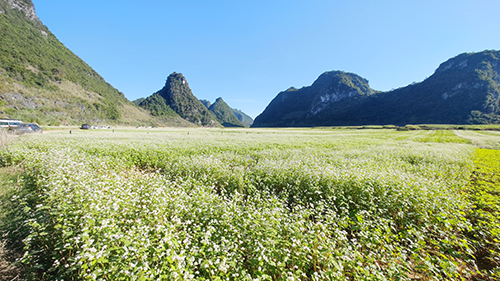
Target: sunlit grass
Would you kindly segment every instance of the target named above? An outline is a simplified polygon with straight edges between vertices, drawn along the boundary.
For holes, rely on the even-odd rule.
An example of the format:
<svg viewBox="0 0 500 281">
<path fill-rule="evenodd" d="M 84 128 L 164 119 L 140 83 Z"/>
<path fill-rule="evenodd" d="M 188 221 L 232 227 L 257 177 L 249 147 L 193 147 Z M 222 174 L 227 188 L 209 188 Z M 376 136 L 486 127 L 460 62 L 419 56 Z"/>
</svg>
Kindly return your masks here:
<svg viewBox="0 0 500 281">
<path fill-rule="evenodd" d="M 489 272 L 493 279 L 500 279 L 500 173 L 500 150 L 481 149 L 476 152 L 474 160 L 476 169 L 474 171 L 470 185 L 470 201 L 474 203 L 469 215 L 472 226 L 470 233 L 474 239 L 473 245 L 476 251 L 475 255 L 481 269 L 486 272 Z"/>
</svg>

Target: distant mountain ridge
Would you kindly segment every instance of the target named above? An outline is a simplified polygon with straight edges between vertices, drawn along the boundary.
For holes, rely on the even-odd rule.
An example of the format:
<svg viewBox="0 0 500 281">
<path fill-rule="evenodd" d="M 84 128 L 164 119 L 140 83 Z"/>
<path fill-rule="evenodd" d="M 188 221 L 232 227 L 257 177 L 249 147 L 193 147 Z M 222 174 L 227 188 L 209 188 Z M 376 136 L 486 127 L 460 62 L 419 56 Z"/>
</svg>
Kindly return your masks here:
<svg viewBox="0 0 500 281">
<path fill-rule="evenodd" d="M 220 123 L 225 127 L 245 127 L 245 126 L 236 116 L 233 111 L 233 109 L 228 106 L 223 99 L 219 97 L 214 103 L 210 105 L 209 109 L 217 118 Z"/>
<path fill-rule="evenodd" d="M 229 118 L 233 120 L 227 124 L 230 127 L 241 127 L 239 126 L 249 127 L 252 125 L 254 120 L 248 115 L 239 109 L 231 108 L 224 102 L 227 106 L 225 115 L 230 116 Z M 210 101 L 202 99 L 200 101 L 210 110 L 211 110 L 217 117 L 216 108 L 211 108 L 212 105 Z M 230 109 L 234 115 L 238 120 L 238 121 L 234 120 L 229 113 Z M 220 120 L 222 119 L 218 117 L 218 119 L 220 123 L 224 123 L 226 121 Z M 218 100 L 220 103 L 219 99 L 223 102 L 222 98 L 219 98 L 216 101 L 216 104 Z"/>
<path fill-rule="evenodd" d="M 252 127 L 271 127 L 373 125 L 440 124 L 469 124 L 500 123 L 499 95 L 500 91 L 500 52 L 491 50 L 478 53 L 464 53 L 448 60 L 440 65 L 433 75 L 421 82 L 387 92 L 378 92 L 370 88 L 367 80 L 355 74 L 339 71 L 325 72 L 310 86 L 299 89 L 291 88 L 278 94 L 255 120 Z"/>
<path fill-rule="evenodd" d="M 242 111 L 238 109 L 232 108 L 234 114 L 242 124 L 246 127 L 251 127 L 254 121 L 253 118 L 248 115 Z"/>
<path fill-rule="evenodd" d="M 334 110 L 343 110 L 361 100 L 365 99 L 376 92 L 369 87 L 368 81 L 355 74 L 341 71 L 324 72 L 311 86 L 298 89 L 292 87 L 283 92 L 281 92 L 255 120 L 253 126 L 258 127 L 262 126 L 275 127 L 298 126 L 308 126 L 308 124 L 317 124 L 325 113 Z"/>
<path fill-rule="evenodd" d="M 200 100 L 195 97 L 190 88 L 185 77 L 180 73 L 173 72 L 168 78 L 164 88 L 148 97 L 134 101 L 139 106 L 150 111 L 153 116 L 169 116 L 173 117 L 177 116 L 181 117 L 190 122 L 200 126 L 213 127 L 250 127 L 252 120 L 249 116 L 240 111 L 233 109 L 220 97 L 212 104 L 207 100 Z M 245 125 L 242 121 L 245 121 Z"/>
<path fill-rule="evenodd" d="M 173 72 L 168 78 L 164 88 L 148 97 L 144 99 L 143 98 L 133 101 L 139 106 L 148 110 L 155 116 L 172 116 L 170 117 L 180 116 L 188 121 L 200 126 L 213 127 L 223 126 L 224 127 L 249 127 L 253 121 L 249 116 L 240 111 L 233 109 L 220 97 L 212 104 L 207 100 L 200 100 L 195 97 L 190 88 L 185 77 L 180 73 Z M 245 121 L 245 125 L 242 121 Z"/>
</svg>

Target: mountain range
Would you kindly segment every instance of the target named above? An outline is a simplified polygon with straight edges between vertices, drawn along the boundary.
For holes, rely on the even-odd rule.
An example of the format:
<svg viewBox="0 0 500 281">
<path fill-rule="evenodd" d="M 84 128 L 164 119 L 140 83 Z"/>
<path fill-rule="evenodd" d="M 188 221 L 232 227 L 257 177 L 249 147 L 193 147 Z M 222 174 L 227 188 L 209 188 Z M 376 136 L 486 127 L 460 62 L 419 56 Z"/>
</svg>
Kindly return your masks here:
<svg viewBox="0 0 500 281">
<path fill-rule="evenodd" d="M 74 125 L 83 123 L 176 126 L 221 126 L 213 113 L 206 108 L 193 96 L 189 87 L 184 87 L 182 83 L 186 81 L 181 74 L 171 79 L 163 90 L 147 99 L 144 108 L 132 103 L 118 90 L 111 85 L 87 64 L 63 45 L 37 17 L 32 0 L 0 0 L 0 118 L 13 118 L 45 125 Z M 159 104 L 151 105 L 156 100 Z M 165 96 L 169 100 L 162 100 Z"/>
<path fill-rule="evenodd" d="M 429 124 L 500 124 L 500 52 L 493 50 L 474 53 L 463 53 L 442 63 L 431 76 L 423 81 L 390 91 L 378 91 L 371 88 L 367 80 L 353 73 L 338 71 L 325 72 L 310 86 L 298 89 L 292 87 L 278 94 L 255 120 L 237 109 L 232 109 L 221 97 L 213 103 L 202 101 L 195 97 L 183 75 L 175 72 L 170 75 L 162 89 L 148 97 L 132 102 L 110 84 L 87 64 L 63 45 L 38 18 L 31 0 L 0 0 L 0 118 L 13 118 L 45 125 L 74 125 L 83 123 L 174 126 L 243 127 L 301 127 L 324 126 Z"/>
<path fill-rule="evenodd" d="M 213 105 L 208 100 L 200 100 L 196 98 L 192 92 L 186 79 L 181 73 L 174 72 L 168 76 L 165 86 L 157 92 L 146 98 L 140 99 L 134 102 L 139 106 L 150 111 L 153 116 L 170 116 L 172 117 L 179 116 L 186 120 L 199 126 L 214 127 L 222 126 L 225 127 L 249 127 L 253 121 L 248 115 L 233 109 L 221 98 L 218 98 Z M 239 119 L 236 114 L 240 115 Z M 246 125 L 242 122 L 245 121 Z"/>
<path fill-rule="evenodd" d="M 225 103 L 221 97 L 218 97 L 213 105 L 209 100 L 200 100 L 207 108 L 215 114 L 221 124 L 225 123 L 229 127 L 250 127 L 253 123 L 253 118 L 249 116 L 239 109 L 231 108 Z M 236 116 L 236 121 L 232 115 Z M 232 114 L 229 112 L 232 111 Z"/>
<path fill-rule="evenodd" d="M 168 76 L 165 86 L 159 91 L 153 94 L 140 103 L 139 106 L 149 110 L 153 116 L 179 116 L 190 122 L 200 126 L 216 126 L 220 125 L 216 118 L 193 94 L 184 76 L 180 73 L 175 73 L 175 72 Z"/>
<path fill-rule="evenodd" d="M 500 51 L 488 50 L 482 52 L 461 54 L 442 63 L 432 75 L 420 83 L 414 83 L 405 87 L 386 92 L 373 90 L 369 85 L 367 80 L 355 74 L 338 71 L 325 72 L 310 86 L 299 89 L 291 88 L 278 94 L 255 120 L 252 127 L 298 127 L 321 126 L 378 125 L 435 124 L 500 124 Z"/>
</svg>

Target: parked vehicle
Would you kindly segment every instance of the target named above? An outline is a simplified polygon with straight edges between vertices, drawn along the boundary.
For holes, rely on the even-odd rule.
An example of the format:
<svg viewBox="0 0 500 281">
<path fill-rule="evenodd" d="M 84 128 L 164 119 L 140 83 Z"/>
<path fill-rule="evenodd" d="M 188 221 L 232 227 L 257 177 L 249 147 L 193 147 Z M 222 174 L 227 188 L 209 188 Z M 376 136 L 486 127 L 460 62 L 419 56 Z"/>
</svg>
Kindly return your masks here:
<svg viewBox="0 0 500 281">
<path fill-rule="evenodd" d="M 31 133 L 43 133 L 43 131 L 41 127 L 36 124 L 32 123 L 27 123 L 29 124 L 20 124 L 14 127 L 10 127 L 9 130 L 9 132 L 20 135 L 20 134 Z"/>
<path fill-rule="evenodd" d="M 16 127 L 23 123 L 22 121 L 15 119 L 0 119 L 0 128 L 5 129 L 15 128 Z"/>
<path fill-rule="evenodd" d="M 28 124 L 29 127 L 31 127 L 33 133 L 43 133 L 43 129 L 37 124 L 33 123 Z"/>
<path fill-rule="evenodd" d="M 89 124 L 81 124 L 83 125 L 79 128 L 82 129 L 87 130 L 92 129 L 92 126 Z"/>
</svg>

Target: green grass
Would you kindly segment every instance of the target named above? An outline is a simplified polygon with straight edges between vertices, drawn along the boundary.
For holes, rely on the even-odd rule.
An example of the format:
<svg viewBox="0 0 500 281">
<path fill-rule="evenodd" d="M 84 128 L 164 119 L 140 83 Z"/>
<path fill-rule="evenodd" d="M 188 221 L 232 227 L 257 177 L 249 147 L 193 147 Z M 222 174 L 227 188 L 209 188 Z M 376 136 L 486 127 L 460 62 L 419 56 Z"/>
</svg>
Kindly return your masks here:
<svg viewBox="0 0 500 281">
<path fill-rule="evenodd" d="M 500 150 L 478 149 L 474 159 L 476 169 L 474 170 L 470 184 L 469 199 L 473 204 L 469 214 L 469 219 L 472 223 L 472 227 L 470 234 L 474 239 L 475 256 L 477 261 L 485 276 L 491 276 L 492 279 L 500 279 L 500 173 Z"/>
<path fill-rule="evenodd" d="M 26 276 L 40 280 L 65 279 L 99 279 L 126 280 L 130 278 L 154 280 L 252 280 L 281 280 L 289 278 L 304 280 L 453 280 L 472 279 L 478 276 L 493 277 L 496 269 L 485 269 L 483 261 L 477 259 L 477 249 L 497 250 L 494 221 L 487 221 L 486 238 L 477 236 L 483 227 L 472 219 L 478 217 L 477 204 L 481 193 L 470 192 L 469 181 L 475 166 L 476 148 L 446 131 L 344 130 L 318 129 L 183 129 L 168 129 L 97 131 L 54 132 L 44 135 L 24 136 L 0 153 L 0 162 L 7 167 L 21 165 L 26 171 L 13 204 L 22 211 L 26 231 L 17 233 L 23 238 L 26 251 L 23 261 L 27 266 Z"/>
</svg>

